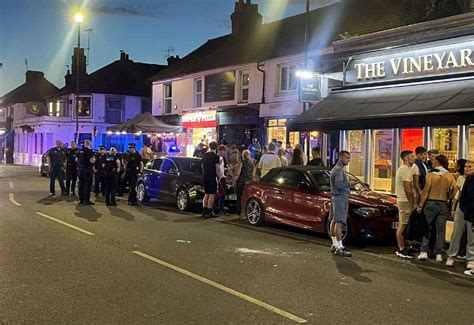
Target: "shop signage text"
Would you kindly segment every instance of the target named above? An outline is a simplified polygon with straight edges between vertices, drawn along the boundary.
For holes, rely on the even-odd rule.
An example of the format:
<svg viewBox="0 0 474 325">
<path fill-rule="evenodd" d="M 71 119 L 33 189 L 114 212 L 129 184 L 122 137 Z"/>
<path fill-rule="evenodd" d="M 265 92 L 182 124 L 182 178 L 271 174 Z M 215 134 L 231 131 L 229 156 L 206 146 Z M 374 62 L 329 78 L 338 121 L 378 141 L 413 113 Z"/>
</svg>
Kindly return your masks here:
<svg viewBox="0 0 474 325">
<path fill-rule="evenodd" d="M 356 60 L 351 63 L 346 77 L 347 82 L 370 82 L 395 79 L 401 79 L 421 77 L 425 77 L 435 75 L 458 73 L 474 71 L 474 42 L 444 48 L 439 50 L 433 49 L 428 49 L 414 52 L 410 52 L 382 57 Z"/>
<path fill-rule="evenodd" d="M 216 114 L 217 114 L 215 110 L 212 111 L 201 111 L 197 112 L 187 113 L 182 116 L 182 128 L 199 128 L 216 127 Z"/>
<path fill-rule="evenodd" d="M 300 101 L 305 102 L 314 102 L 319 101 L 321 96 L 320 89 L 320 80 L 319 76 L 313 76 L 315 77 L 307 78 L 301 78 L 300 85 Z"/>
<path fill-rule="evenodd" d="M 260 117 L 268 117 L 289 116 L 300 115 L 303 111 L 303 103 L 296 101 L 286 101 L 284 102 L 280 102 L 261 104 L 260 107 Z"/>
</svg>

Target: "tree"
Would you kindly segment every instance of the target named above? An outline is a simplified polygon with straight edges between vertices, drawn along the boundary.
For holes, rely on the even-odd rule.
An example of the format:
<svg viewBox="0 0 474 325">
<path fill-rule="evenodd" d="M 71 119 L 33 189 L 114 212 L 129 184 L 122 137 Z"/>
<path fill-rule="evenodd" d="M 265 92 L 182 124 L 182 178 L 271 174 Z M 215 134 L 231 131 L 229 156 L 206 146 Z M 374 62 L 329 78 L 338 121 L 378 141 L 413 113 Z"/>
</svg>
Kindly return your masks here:
<svg viewBox="0 0 474 325">
<path fill-rule="evenodd" d="M 470 7 L 470 0 L 402 0 L 403 4 L 403 17 L 400 19 L 406 24 L 411 24 L 424 21 L 432 20 L 459 14 L 469 11 Z"/>
</svg>

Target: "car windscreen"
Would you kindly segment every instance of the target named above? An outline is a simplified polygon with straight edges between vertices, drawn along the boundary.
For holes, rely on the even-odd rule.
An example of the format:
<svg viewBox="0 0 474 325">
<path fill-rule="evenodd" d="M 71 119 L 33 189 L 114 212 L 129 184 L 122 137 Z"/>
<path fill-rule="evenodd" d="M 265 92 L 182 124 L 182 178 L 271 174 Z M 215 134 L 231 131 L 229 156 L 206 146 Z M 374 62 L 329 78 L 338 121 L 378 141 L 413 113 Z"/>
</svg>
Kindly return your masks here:
<svg viewBox="0 0 474 325">
<path fill-rule="evenodd" d="M 312 171 L 309 173 L 311 173 L 317 184 L 320 190 L 324 192 L 329 192 L 330 190 L 330 173 L 327 171 Z M 347 173 L 349 179 L 350 187 L 351 191 L 362 192 L 360 191 L 365 191 L 367 189 L 365 185 L 356 177 L 351 174 Z"/>
<path fill-rule="evenodd" d="M 201 162 L 200 160 L 196 160 L 192 159 L 194 160 L 175 160 L 180 172 L 189 172 L 195 174 L 201 175 L 202 173 Z"/>
</svg>

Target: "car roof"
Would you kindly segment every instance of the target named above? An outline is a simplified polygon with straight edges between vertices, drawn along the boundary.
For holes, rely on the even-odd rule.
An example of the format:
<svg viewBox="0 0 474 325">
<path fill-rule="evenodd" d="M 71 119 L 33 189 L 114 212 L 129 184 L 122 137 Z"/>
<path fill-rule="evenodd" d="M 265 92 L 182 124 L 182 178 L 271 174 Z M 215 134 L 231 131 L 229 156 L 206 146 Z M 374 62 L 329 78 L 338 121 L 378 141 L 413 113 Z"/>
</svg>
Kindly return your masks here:
<svg viewBox="0 0 474 325">
<path fill-rule="evenodd" d="M 329 171 L 329 169 L 328 167 L 324 167 L 307 165 L 289 165 L 291 166 L 287 166 L 280 168 L 283 170 L 297 170 L 305 172 L 306 171 Z"/>
<path fill-rule="evenodd" d="M 163 159 L 167 158 L 177 162 L 184 161 L 201 161 L 201 159 L 200 158 L 186 157 L 177 157 L 173 156 L 173 157 L 168 156 L 166 157 L 161 157 L 161 159 Z M 158 159 L 160 158 L 155 158 Z"/>
</svg>

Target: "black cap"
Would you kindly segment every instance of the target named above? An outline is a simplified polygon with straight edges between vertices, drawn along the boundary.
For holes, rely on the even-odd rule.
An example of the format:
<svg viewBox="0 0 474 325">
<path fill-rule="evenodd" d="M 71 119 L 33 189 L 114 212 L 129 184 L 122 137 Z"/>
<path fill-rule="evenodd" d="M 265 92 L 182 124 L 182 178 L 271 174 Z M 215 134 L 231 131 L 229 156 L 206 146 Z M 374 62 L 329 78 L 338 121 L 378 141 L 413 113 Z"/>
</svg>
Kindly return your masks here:
<svg viewBox="0 0 474 325">
<path fill-rule="evenodd" d="M 135 148 L 136 146 L 136 144 L 134 143 L 129 143 L 128 146 L 131 147 Z"/>
</svg>

